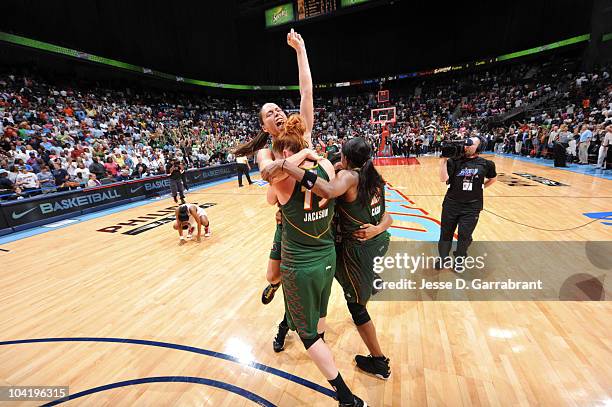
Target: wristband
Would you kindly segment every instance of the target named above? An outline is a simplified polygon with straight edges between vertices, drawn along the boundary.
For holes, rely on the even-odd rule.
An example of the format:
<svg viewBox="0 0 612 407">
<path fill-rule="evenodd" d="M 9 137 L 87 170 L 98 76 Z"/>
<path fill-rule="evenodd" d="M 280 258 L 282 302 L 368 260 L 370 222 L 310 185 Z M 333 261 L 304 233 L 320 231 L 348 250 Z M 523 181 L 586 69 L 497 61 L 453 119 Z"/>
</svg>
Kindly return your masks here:
<svg viewBox="0 0 612 407">
<path fill-rule="evenodd" d="M 314 186 L 317 179 L 317 175 L 316 174 L 309 171 L 305 171 L 305 173 L 301 181 L 301 185 L 305 187 L 306 189 L 311 190 Z"/>
</svg>

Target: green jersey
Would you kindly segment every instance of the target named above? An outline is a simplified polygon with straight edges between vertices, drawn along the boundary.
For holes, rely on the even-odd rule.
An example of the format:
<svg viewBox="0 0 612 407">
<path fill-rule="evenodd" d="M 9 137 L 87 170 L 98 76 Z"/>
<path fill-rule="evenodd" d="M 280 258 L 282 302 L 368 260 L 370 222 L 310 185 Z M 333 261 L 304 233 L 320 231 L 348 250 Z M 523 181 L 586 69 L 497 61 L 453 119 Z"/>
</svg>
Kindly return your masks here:
<svg viewBox="0 0 612 407">
<path fill-rule="evenodd" d="M 344 202 L 341 198 L 337 199 L 337 205 L 339 221 L 339 228 L 342 234 L 342 238 L 349 240 L 353 239 L 352 234 L 357 230 L 359 230 L 361 225 L 366 224 L 379 225 L 385 212 L 385 192 L 383 187 L 380 197 L 374 197 L 368 206 L 363 206 L 360 201 L 356 199 L 352 202 Z"/>
<path fill-rule="evenodd" d="M 334 216 L 334 210 L 335 200 L 322 199 L 296 182 L 293 192 L 288 202 L 282 206 L 282 263 L 287 266 L 293 266 L 317 261 L 328 256 L 330 251 L 334 252 L 334 240 L 333 229 L 331 224 Z M 329 177 L 327 173 L 319 164 L 308 170 L 328 181 Z"/>
</svg>

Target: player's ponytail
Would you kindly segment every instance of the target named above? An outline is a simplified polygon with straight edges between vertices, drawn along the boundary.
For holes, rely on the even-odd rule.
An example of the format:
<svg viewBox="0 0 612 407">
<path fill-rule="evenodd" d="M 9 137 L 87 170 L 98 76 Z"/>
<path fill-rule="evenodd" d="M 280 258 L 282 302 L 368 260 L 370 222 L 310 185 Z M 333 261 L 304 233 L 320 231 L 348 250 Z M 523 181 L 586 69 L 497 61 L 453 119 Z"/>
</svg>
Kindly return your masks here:
<svg viewBox="0 0 612 407">
<path fill-rule="evenodd" d="M 371 149 L 367 142 L 362 138 L 353 138 L 346 142 L 342 148 L 342 152 L 348 162 L 350 168 L 359 172 L 358 193 L 357 200 L 364 206 L 368 206 L 374 197 L 380 198 L 384 187 L 385 181 L 375 168 L 371 158 Z"/>
<path fill-rule="evenodd" d="M 265 148 L 268 142 L 269 138 L 269 134 L 261 130 L 253 139 L 247 142 L 242 144 L 237 147 L 232 151 L 235 156 L 250 156 L 255 154 L 259 150 Z"/>
<path fill-rule="evenodd" d="M 254 155 L 257 151 L 266 147 L 268 143 L 269 139 L 269 134 L 261 130 L 260 130 L 254 138 L 247 142 L 240 145 L 231 151 L 236 156 L 249 156 Z M 260 110 L 258 117 L 260 126 L 263 126 L 262 114 Z"/>
<path fill-rule="evenodd" d="M 280 154 L 285 150 L 287 150 L 296 153 L 303 149 L 308 147 L 308 143 L 304 140 L 304 135 L 306 131 L 306 123 L 304 118 L 298 114 L 294 114 L 289 116 L 283 130 L 275 139 L 273 147 L 273 151 Z"/>
</svg>

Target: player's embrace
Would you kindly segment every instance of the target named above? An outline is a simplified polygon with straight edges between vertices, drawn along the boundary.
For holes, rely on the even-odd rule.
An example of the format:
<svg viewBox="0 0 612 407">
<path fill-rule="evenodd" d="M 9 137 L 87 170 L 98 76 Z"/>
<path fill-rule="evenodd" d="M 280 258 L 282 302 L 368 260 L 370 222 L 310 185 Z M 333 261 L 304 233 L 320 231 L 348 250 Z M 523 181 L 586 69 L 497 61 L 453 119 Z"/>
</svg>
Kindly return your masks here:
<svg viewBox="0 0 612 407">
<path fill-rule="evenodd" d="M 313 194 L 311 190 L 317 179 L 331 180 L 336 176 L 332 165 L 327 159 L 316 162 L 306 160 L 298 166 L 304 170 L 301 182 L 288 177 L 272 185 L 268 190 L 268 202 L 273 205 L 280 204 L 282 216 L 281 280 L 285 301 L 285 313 L 289 327 L 297 332 L 306 349 L 308 354 L 336 391 L 340 406 L 363 406 L 368 405 L 351 392 L 337 369 L 330 349 L 324 340 L 325 320 L 332 282 L 335 274 L 336 262 L 335 242 L 332 225 L 334 214 L 335 199 L 323 199 Z M 283 158 L 282 162 L 287 163 L 287 159 L 307 146 L 303 136 L 306 129 L 305 120 L 299 115 L 293 115 L 288 119 L 284 130 L 274 142 L 273 151 L 276 157 Z"/>
</svg>

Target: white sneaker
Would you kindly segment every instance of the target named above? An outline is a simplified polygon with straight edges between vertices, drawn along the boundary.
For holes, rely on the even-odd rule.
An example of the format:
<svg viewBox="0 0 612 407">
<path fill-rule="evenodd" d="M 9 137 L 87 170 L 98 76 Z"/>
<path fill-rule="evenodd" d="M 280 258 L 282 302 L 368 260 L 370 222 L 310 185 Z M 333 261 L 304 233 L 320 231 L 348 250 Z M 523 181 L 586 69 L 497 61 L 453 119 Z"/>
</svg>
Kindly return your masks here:
<svg viewBox="0 0 612 407">
<path fill-rule="evenodd" d="M 205 231 L 204 236 L 206 237 L 210 237 L 211 235 L 211 229 L 210 225 L 205 227 Z"/>
</svg>

